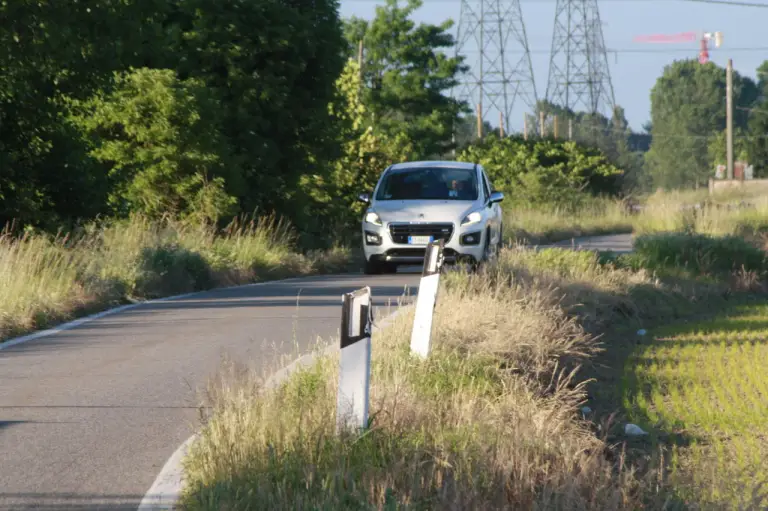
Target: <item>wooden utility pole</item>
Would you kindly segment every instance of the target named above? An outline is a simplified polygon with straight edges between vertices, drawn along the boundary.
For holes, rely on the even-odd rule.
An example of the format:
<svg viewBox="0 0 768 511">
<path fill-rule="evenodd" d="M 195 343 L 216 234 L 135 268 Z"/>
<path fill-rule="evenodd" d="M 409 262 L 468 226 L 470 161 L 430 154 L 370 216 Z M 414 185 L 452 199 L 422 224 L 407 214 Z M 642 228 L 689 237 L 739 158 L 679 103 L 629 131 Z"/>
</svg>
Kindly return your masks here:
<svg viewBox="0 0 768 511">
<path fill-rule="evenodd" d="M 360 76 L 362 79 L 362 71 L 363 49 L 363 42 L 362 38 L 359 42 L 358 49 L 357 64 L 358 62 Z"/>
<path fill-rule="evenodd" d="M 540 135 L 542 138 L 546 136 L 545 127 L 545 115 L 543 111 L 539 111 L 539 127 Z"/>
<path fill-rule="evenodd" d="M 573 134 L 573 121 L 574 120 L 570 119 L 568 121 L 568 139 L 571 140 L 572 140 Z"/>
<path fill-rule="evenodd" d="M 478 103 L 477 106 L 477 135 L 478 139 L 482 139 L 483 135 L 482 111 L 482 103 Z"/>
<path fill-rule="evenodd" d="M 727 180 L 733 180 L 734 176 L 733 145 L 733 70 L 732 59 L 728 59 L 726 74 L 727 85 L 726 90 L 727 97 L 726 100 L 726 115 L 727 119 L 726 134 L 726 150 Z"/>
<path fill-rule="evenodd" d="M 502 112 L 499 112 L 499 128 L 500 138 L 503 138 L 504 136 L 503 116 Z"/>
<path fill-rule="evenodd" d="M 528 118 L 527 114 L 524 114 L 523 134 L 524 141 L 528 139 Z"/>
<path fill-rule="evenodd" d="M 558 127 L 558 117 L 556 114 L 554 117 L 553 131 L 554 137 L 556 140 L 558 137 L 559 132 Z"/>
</svg>

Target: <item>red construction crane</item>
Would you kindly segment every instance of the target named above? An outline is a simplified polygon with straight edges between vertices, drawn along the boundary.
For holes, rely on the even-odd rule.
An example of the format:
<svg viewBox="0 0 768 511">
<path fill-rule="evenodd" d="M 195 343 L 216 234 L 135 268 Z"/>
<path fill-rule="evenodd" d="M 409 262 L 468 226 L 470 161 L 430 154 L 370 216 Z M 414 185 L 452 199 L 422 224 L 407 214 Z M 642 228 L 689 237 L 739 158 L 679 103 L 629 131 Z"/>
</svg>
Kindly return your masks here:
<svg viewBox="0 0 768 511">
<path fill-rule="evenodd" d="M 709 61 L 709 42 L 713 41 L 716 48 L 720 47 L 722 43 L 722 32 L 700 32 L 690 31 L 676 34 L 657 34 L 636 36 L 632 41 L 638 43 L 669 44 L 678 44 L 682 43 L 700 41 L 699 61 L 702 65 Z"/>
</svg>

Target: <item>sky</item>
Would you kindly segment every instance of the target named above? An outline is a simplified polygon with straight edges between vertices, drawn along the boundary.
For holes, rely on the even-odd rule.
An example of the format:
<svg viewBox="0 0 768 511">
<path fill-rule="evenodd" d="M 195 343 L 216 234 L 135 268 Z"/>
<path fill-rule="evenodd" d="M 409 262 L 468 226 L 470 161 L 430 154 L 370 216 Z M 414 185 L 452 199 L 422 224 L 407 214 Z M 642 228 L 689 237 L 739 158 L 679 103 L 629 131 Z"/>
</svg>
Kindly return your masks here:
<svg viewBox="0 0 768 511">
<path fill-rule="evenodd" d="M 733 59 L 733 66 L 738 73 L 755 78 L 757 67 L 768 58 L 768 37 L 766 27 L 768 23 L 768 8 L 716 4 L 678 0 L 600 0 L 599 4 L 605 44 L 609 51 L 608 60 L 616 101 L 623 108 L 632 129 L 640 131 L 643 125 L 650 120 L 650 91 L 666 65 L 680 59 L 698 58 L 699 42 L 671 44 L 654 44 L 633 42 L 633 37 L 651 34 L 675 34 L 694 31 L 699 33 L 721 31 L 723 38 L 720 48 L 710 45 L 710 60 L 720 66 L 725 67 L 729 58 Z M 537 91 L 540 100 L 545 95 L 549 70 L 550 50 L 555 11 L 555 0 L 520 0 L 527 33 Z M 416 22 L 438 24 L 451 18 L 455 23 L 451 31 L 455 35 L 459 23 L 461 0 L 423 0 L 423 6 L 413 15 Z M 385 4 L 384 0 L 341 0 L 341 17 L 355 16 L 368 19 L 375 15 L 376 6 Z M 511 128 L 516 131 L 522 131 L 524 113 L 529 109 L 519 100 L 513 110 Z M 489 112 L 485 119 L 498 126 L 498 113 Z M 750 3 L 763 3 L 768 4 L 765 0 L 750 0 Z M 467 65 L 477 64 L 467 55 Z M 467 0 L 479 4 L 480 0 Z"/>
</svg>

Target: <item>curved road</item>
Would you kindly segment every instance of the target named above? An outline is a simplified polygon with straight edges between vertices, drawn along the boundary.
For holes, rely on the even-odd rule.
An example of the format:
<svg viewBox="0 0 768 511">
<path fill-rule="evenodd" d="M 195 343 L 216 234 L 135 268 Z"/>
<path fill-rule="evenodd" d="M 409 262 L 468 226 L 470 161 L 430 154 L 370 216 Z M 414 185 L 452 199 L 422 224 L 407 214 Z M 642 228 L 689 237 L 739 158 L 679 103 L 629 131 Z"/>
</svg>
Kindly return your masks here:
<svg viewBox="0 0 768 511">
<path fill-rule="evenodd" d="M 407 286 L 413 295 L 417 289 L 419 274 L 401 274 L 371 278 L 362 275 L 324 276 L 213 291 L 175 300 L 144 305 L 95 320 L 67 331 L 0 350 L 0 509 L 135 509 L 170 455 L 193 433 L 197 425 L 197 389 L 216 371 L 223 356 L 273 370 L 280 354 L 294 354 L 297 348 L 304 353 L 319 336 L 328 338 L 339 333 L 341 294 L 370 284 L 377 306 L 395 303 Z"/>
<path fill-rule="evenodd" d="M 198 428 L 197 391 L 221 365 L 222 356 L 266 370 L 274 369 L 279 356 L 306 352 L 317 337 L 329 338 L 339 333 L 341 294 L 370 284 L 377 307 L 396 302 L 407 287 L 412 296 L 417 292 L 419 273 L 372 277 L 362 275 L 322 276 L 212 291 L 163 302 L 150 303 L 93 320 L 49 336 L 0 349 L 0 510 L 23 509 L 135 510 L 170 455 Z M 632 248 L 629 234 L 602 243 Z M 601 244 L 600 238 L 593 238 L 586 248 Z"/>
</svg>

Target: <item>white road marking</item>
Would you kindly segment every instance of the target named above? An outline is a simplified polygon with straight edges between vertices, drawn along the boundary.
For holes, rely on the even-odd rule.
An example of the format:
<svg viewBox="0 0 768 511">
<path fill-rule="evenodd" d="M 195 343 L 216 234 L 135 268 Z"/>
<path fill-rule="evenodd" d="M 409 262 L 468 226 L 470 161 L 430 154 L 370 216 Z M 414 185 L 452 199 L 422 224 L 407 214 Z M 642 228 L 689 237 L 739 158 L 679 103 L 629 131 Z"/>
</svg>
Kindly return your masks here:
<svg viewBox="0 0 768 511">
<path fill-rule="evenodd" d="M 183 469 L 181 463 L 189 447 L 197 437 L 196 434 L 189 437 L 170 457 L 145 495 L 140 504 L 137 511 L 169 511 L 174 509 L 183 489 Z M 325 356 L 338 349 L 337 343 L 331 343 L 320 351 L 306 354 L 291 363 L 271 376 L 265 383 L 265 388 L 274 388 L 300 366 L 308 366 L 318 355 Z M 373 327 L 374 331 L 384 329 L 400 314 L 409 306 L 402 306 L 383 319 L 381 323 Z"/>
</svg>

